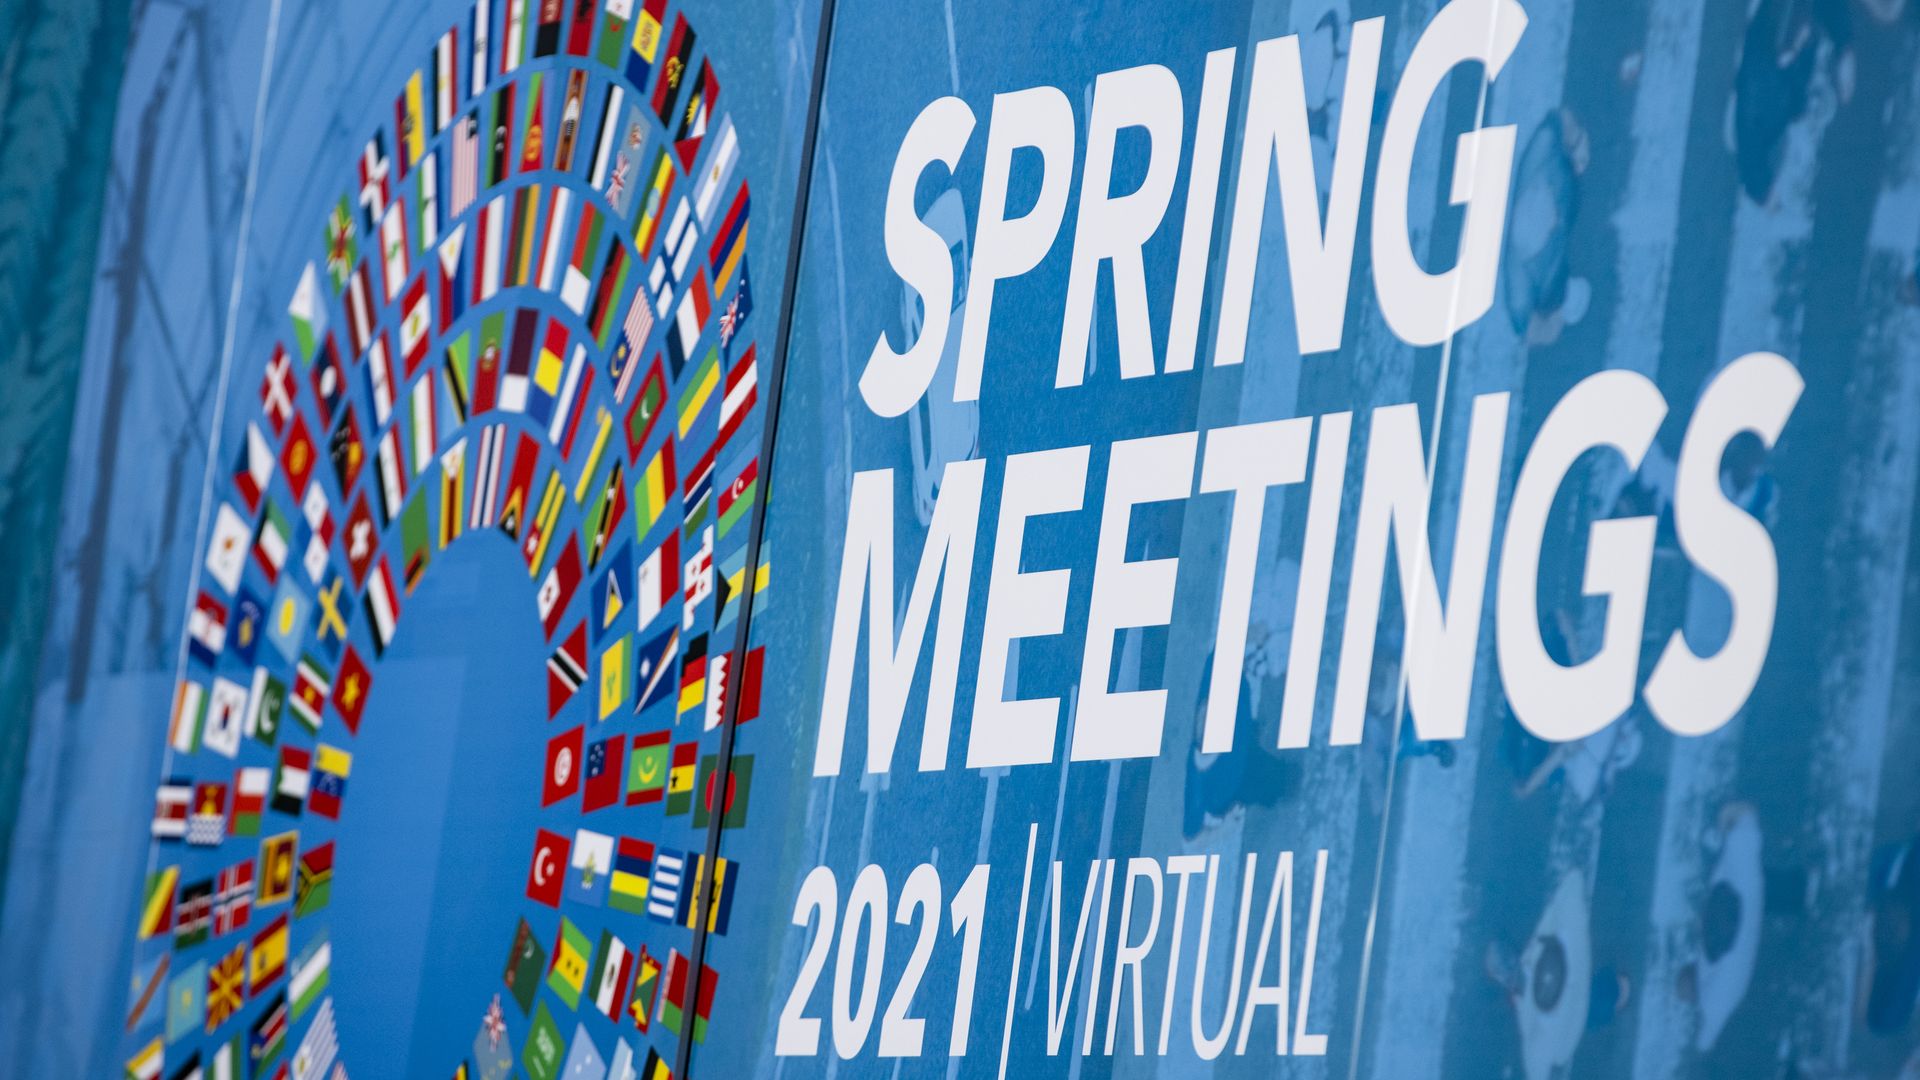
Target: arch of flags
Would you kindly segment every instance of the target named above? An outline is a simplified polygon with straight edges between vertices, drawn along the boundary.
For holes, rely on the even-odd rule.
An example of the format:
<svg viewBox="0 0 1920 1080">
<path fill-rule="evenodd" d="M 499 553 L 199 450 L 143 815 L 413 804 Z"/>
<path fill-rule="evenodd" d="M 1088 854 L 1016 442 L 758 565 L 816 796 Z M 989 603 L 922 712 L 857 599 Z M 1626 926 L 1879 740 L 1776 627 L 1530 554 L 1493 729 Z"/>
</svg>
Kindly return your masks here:
<svg viewBox="0 0 1920 1080">
<path fill-rule="evenodd" d="M 328 920 L 338 821 L 347 814 L 356 737 L 411 594 L 456 539 L 504 536 L 524 558 L 548 652 L 542 805 L 588 826 L 526 835 L 524 916 L 499 942 L 501 978 L 494 986 L 447 988 L 473 998 L 473 1044 L 447 1047 L 449 1073 L 665 1077 L 683 1028 L 701 1040 L 719 978 L 687 970 L 695 931 L 725 934 L 740 868 L 705 851 L 711 817 L 727 828 L 745 823 L 751 759 L 716 784 L 721 704 L 728 680 L 741 679 L 740 720 L 758 714 L 760 655 L 728 656 L 745 596 L 768 583 L 764 558 L 749 582 L 744 560 L 755 507 L 760 423 L 745 241 L 750 201 L 737 137 L 693 27 L 664 0 L 474 0 L 467 19 L 436 40 L 356 159 L 292 290 L 287 338 L 268 357 L 231 470 L 217 469 L 157 794 L 126 1026 L 129 1076 L 344 1077 L 353 1052 L 335 1020 Z"/>
</svg>

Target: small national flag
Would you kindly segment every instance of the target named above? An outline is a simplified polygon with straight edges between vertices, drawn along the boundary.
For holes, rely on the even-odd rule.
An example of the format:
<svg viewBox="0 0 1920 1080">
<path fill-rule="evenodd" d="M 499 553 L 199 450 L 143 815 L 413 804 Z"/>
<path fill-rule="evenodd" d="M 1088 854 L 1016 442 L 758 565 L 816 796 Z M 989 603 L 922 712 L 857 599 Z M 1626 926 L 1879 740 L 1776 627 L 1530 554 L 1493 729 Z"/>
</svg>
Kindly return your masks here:
<svg viewBox="0 0 1920 1080">
<path fill-rule="evenodd" d="M 261 845 L 257 905 L 263 908 L 287 901 L 292 895 L 295 873 L 294 868 L 298 835 L 296 831 L 287 831 L 265 839 Z"/>
<path fill-rule="evenodd" d="M 410 503 L 399 517 L 399 535 L 401 539 L 401 575 L 407 583 L 407 596 L 413 596 L 413 590 L 426 575 L 426 565 L 434 552 L 434 528 L 428 524 L 428 510 L 426 506 L 426 496 L 421 495 Z"/>
<path fill-rule="evenodd" d="M 303 807 L 310 784 L 310 754 L 306 749 L 284 744 L 280 749 L 271 806 L 277 812 L 290 815 L 298 815 Z"/>
<path fill-rule="evenodd" d="M 686 857 L 684 852 L 659 847 L 655 854 L 652 878 L 649 885 L 648 915 L 651 919 L 668 924 L 677 922 Z"/>
<path fill-rule="evenodd" d="M 302 361 L 309 361 L 320 338 L 325 332 L 327 324 L 327 307 L 321 295 L 317 271 L 313 262 L 307 262 L 289 305 L 288 312 L 293 323 L 296 341 Z"/>
<path fill-rule="evenodd" d="M 177 753 L 188 754 L 197 750 L 206 707 L 206 685 L 191 679 L 183 679 L 177 686 L 173 708 L 169 724 L 169 746 Z"/>
<path fill-rule="evenodd" d="M 373 329 L 373 297 L 367 261 L 362 260 L 357 266 L 348 282 L 346 301 L 348 321 L 347 325 L 351 354 L 356 357 L 366 350 L 371 341 Z"/>
<path fill-rule="evenodd" d="M 156 809 L 152 820 L 151 835 L 158 840 L 181 840 L 187 836 L 189 812 L 193 793 L 191 784 L 182 780 L 168 780 L 158 786 L 156 796 Z"/>
<path fill-rule="evenodd" d="M 645 0 L 640 16 L 634 23 L 630 51 L 625 60 L 625 73 L 627 82 L 636 87 L 645 87 L 657 54 L 667 0 Z M 652 1080 L 647 1076 L 642 1080 Z"/>
<path fill-rule="evenodd" d="M 587 83 L 587 70 L 575 69 L 569 72 L 562 107 L 560 130 L 551 167 L 560 172 L 572 171 Z M 625 0 L 613 0 L 618 4 Z"/>
<path fill-rule="evenodd" d="M 666 383 L 660 360 L 656 358 L 641 386 L 640 391 L 629 408 L 625 421 L 625 431 L 630 458 L 636 458 L 650 437 L 667 398 Z M 668 452 L 673 444 L 669 441 L 663 444 L 662 453 Z"/>
<path fill-rule="evenodd" d="M 502 979 L 524 1012 L 532 1007 L 540 979 L 546 968 L 547 953 L 523 918 L 518 923 Z M 560 847 L 558 855 L 553 858 L 551 864 L 555 868 L 553 876 L 554 904 L 558 902 L 559 868 L 565 865 L 565 838 L 549 833 L 543 833 L 541 839 L 557 842 Z M 504 1022 L 488 1023 L 488 1029 L 505 1036 Z M 541 864 L 536 850 L 536 870 Z M 494 1010 L 489 1009 L 490 1019 Z"/>
<path fill-rule="evenodd" d="M 711 597 L 714 585 L 714 568 L 712 564 L 714 531 L 710 525 L 701 531 L 700 547 L 688 558 L 683 567 L 684 583 L 683 626 L 690 629 L 700 608 L 701 603 Z"/>
<path fill-rule="evenodd" d="M 296 500 L 304 495 L 317 457 L 317 451 L 303 419 L 297 415 L 293 420 L 279 460 Z"/>
<path fill-rule="evenodd" d="M 632 566 L 630 545 L 622 544 L 616 553 L 607 560 L 607 567 L 591 590 L 593 637 L 596 644 L 611 631 L 626 610 L 627 598 L 631 591 Z"/>
<path fill-rule="evenodd" d="M 374 428 L 385 427 L 391 419 L 396 398 L 395 381 L 389 354 L 388 335 L 383 331 L 371 344 L 366 357 L 366 371 L 369 396 L 374 406 Z"/>
<path fill-rule="evenodd" d="M 187 843 L 197 846 L 217 846 L 224 837 L 226 824 L 226 785 L 222 783 L 202 782 L 194 786 L 192 809 L 188 822 Z"/>
<path fill-rule="evenodd" d="M 649 461 L 634 487 L 635 534 L 643 539 L 649 534 L 666 509 L 677 483 L 674 455 L 675 441 L 668 439 Z"/>
<path fill-rule="evenodd" d="M 716 349 L 710 349 L 692 374 L 678 408 L 678 432 L 682 440 L 686 438 L 692 427 L 719 385 L 719 357 Z"/>
<path fill-rule="evenodd" d="M 311 655 L 303 655 L 296 668 L 293 696 L 288 703 L 295 715 L 311 731 L 318 731 L 322 719 L 321 710 L 331 689 L 330 672 Z"/>
<path fill-rule="evenodd" d="M 256 998 L 284 975 L 288 958 L 289 942 L 287 915 L 283 913 L 253 936 L 250 960 L 250 973 L 251 995 Z"/>
<path fill-rule="evenodd" d="M 634 957 L 622 941 L 608 930 L 603 930 L 593 970 L 589 980 L 596 1008 L 617 1023 L 623 1010 Z"/>
<path fill-rule="evenodd" d="M 208 939 L 211 920 L 213 883 L 210 878 L 180 886 L 174 914 L 175 950 L 189 948 Z"/>
<path fill-rule="evenodd" d="M 690 173 L 708 130 L 711 110 L 716 101 L 720 88 L 709 61 L 704 58 L 699 73 L 694 82 L 692 91 L 686 103 L 680 111 L 680 124 L 675 136 L 674 147 L 683 169 Z"/>
<path fill-rule="evenodd" d="M 727 373 L 726 384 L 720 408 L 719 427 L 715 440 L 716 446 L 725 446 L 750 413 L 757 398 L 757 367 L 754 348 L 750 346 L 739 362 Z"/>
<path fill-rule="evenodd" d="M 725 359 L 731 360 L 733 342 L 739 335 L 746 319 L 751 313 L 753 305 L 746 260 L 743 254 L 740 260 L 740 279 L 738 287 L 720 318 L 719 329 L 720 345 Z"/>
<path fill-rule="evenodd" d="M 160 1080 L 164 1064 L 165 1039 L 157 1034 L 153 1039 L 128 1059 L 125 1065 L 125 1074 L 128 1080 Z"/>
<path fill-rule="evenodd" d="M 284 994 L 277 994 L 257 1016 L 249 1032 L 248 1054 L 250 1075 L 257 1078 L 271 1074 L 273 1064 L 284 1050 L 287 1036 L 288 1012 Z"/>
<path fill-rule="evenodd" d="M 531 900 L 558 908 L 567 873 L 570 843 L 565 837 L 539 828 L 531 862 L 526 893 Z"/>
<path fill-rule="evenodd" d="M 696 829 L 704 828 L 715 813 L 720 816 L 723 829 L 737 828 L 745 824 L 753 773 L 754 755 L 736 755 L 731 759 L 722 795 L 715 790 L 720 787 L 717 755 L 709 754 L 700 760 L 697 784 L 700 794 L 694 809 L 693 824 Z"/>
<path fill-rule="evenodd" d="M 231 594 L 238 589 L 244 569 L 251 531 L 246 519 L 228 503 L 222 502 L 216 514 L 204 563 L 210 577 L 219 584 L 224 592 Z"/>
<path fill-rule="evenodd" d="M 721 494 L 718 501 L 719 522 L 718 535 L 723 538 L 748 515 L 751 509 L 757 489 L 757 459 L 750 459 L 733 481 Z"/>
<path fill-rule="evenodd" d="M 698 745 L 690 742 L 676 745 L 672 748 L 671 763 L 668 775 L 666 813 L 672 817 L 689 812 L 692 805 L 697 765 Z"/>
<path fill-rule="evenodd" d="M 292 1001 L 293 1019 L 297 1021 L 317 1002 L 330 983 L 331 948 L 326 929 L 319 929 L 308 942 L 294 962 L 288 988 Z"/>
<path fill-rule="evenodd" d="M 675 23 L 661 71 L 654 85 L 652 108 L 663 125 L 673 114 L 680 84 L 684 77 L 693 50 L 695 35 L 683 14 L 677 14 Z"/>
<path fill-rule="evenodd" d="M 216 895 L 213 918 L 215 935 L 223 935 L 246 926 L 249 922 L 253 903 L 255 866 L 253 859 L 249 858 L 222 869 L 216 879 Z"/>
<path fill-rule="evenodd" d="M 381 220 L 382 268 L 383 299 L 391 304 L 399 296 L 410 269 L 410 243 L 404 202 L 394 202 L 387 209 Z"/>
<path fill-rule="evenodd" d="M 263 410 L 277 437 L 283 433 L 286 423 L 293 418 L 295 384 L 290 360 L 283 346 L 276 344 L 263 378 L 260 394 Z"/>
<path fill-rule="evenodd" d="M 738 873 L 738 864 L 720 856 L 710 860 L 703 854 L 697 855 L 692 894 L 696 899 L 689 903 L 684 923 L 689 929 L 697 928 L 704 906 L 706 927 L 709 932 L 724 935 L 728 929 Z"/>
<path fill-rule="evenodd" d="M 242 942 L 214 963 L 209 972 L 206 992 L 207 998 L 206 1029 L 210 1034 L 240 1010 L 244 1002 L 247 947 Z"/>
<path fill-rule="evenodd" d="M 583 620 L 564 640 L 561 646 L 550 655 L 548 662 L 548 690 L 549 720 L 557 715 L 583 683 L 586 676 L 587 644 L 586 626 Z"/>
<path fill-rule="evenodd" d="M 147 875 L 138 931 L 139 938 L 143 940 L 155 937 L 171 928 L 177 888 L 180 876 L 178 866 L 168 866 Z"/>
<path fill-rule="evenodd" d="M 616 536 L 625 511 L 626 499 L 623 470 L 617 460 L 609 469 L 589 510 L 585 521 L 589 569 L 597 568 L 601 559 Z"/>
<path fill-rule="evenodd" d="M 676 722 L 702 710 L 706 702 L 707 670 L 707 636 L 703 633 L 690 641 L 681 668 L 681 681 Z M 676 768 L 680 764 L 676 750 Z"/>
<path fill-rule="evenodd" d="M 618 842 L 609 882 L 608 905 L 618 910 L 634 914 L 645 914 L 654 848 L 650 842 L 623 836 Z"/>
<path fill-rule="evenodd" d="M 703 281 L 696 274 L 696 280 L 682 299 L 675 312 L 674 320 L 666 335 L 667 354 L 674 378 L 678 379 L 688 360 L 693 354 L 710 314 L 710 301 Z M 681 409 L 683 420 L 690 412 L 684 403 Z M 698 386 L 702 380 L 696 377 L 693 386 Z M 698 413 L 697 405 L 692 411 Z"/>
<path fill-rule="evenodd" d="M 656 1000 L 661 966 L 658 960 L 642 945 L 635 969 L 633 986 L 629 998 L 629 1013 L 633 1018 L 639 1031 L 644 1034 L 649 1030 Z M 649 1071 L 642 1074 L 649 1080 L 655 1080 L 656 1075 L 651 1069 L 657 1061 L 657 1057 L 649 1052 Z"/>
<path fill-rule="evenodd" d="M 351 734 L 357 734 L 363 712 L 370 691 L 371 673 L 351 644 L 345 646 L 338 673 L 331 685 L 331 699 L 334 707 Z"/>
<path fill-rule="evenodd" d="M 571 795 L 578 789 L 580 764 L 584 739 L 584 727 L 576 727 L 548 740 L 542 799 L 542 806 L 551 805 Z"/>
<path fill-rule="evenodd" d="M 565 885 L 564 894 L 570 901 L 596 907 L 604 905 L 613 856 L 613 840 L 611 836 L 580 828 L 575 834 L 569 873 Z"/>
<path fill-rule="evenodd" d="M 469 264 L 463 257 L 468 225 L 462 221 L 449 231 L 437 246 L 438 264 L 438 284 L 440 315 L 438 328 L 443 334 L 464 313 L 471 287 L 467 270 Z"/>
<path fill-rule="evenodd" d="M 254 533 L 253 557 L 270 584 L 276 582 L 287 557 L 292 536 L 291 522 L 273 499 L 268 497 L 263 515 Z"/>
<path fill-rule="evenodd" d="M 626 805 L 641 805 L 662 801 L 667 783 L 670 732 L 660 731 L 642 735 L 635 735 L 629 756 L 626 798 Z M 652 848 L 648 845 L 647 850 L 650 860 Z M 644 889 L 640 895 L 644 900 Z"/>
<path fill-rule="evenodd" d="M 383 654 L 394 634 L 399 613 L 398 596 L 387 559 L 382 557 L 373 573 L 368 576 L 364 601 L 369 618 L 369 627 L 377 655 Z"/>
<path fill-rule="evenodd" d="M 257 1016 L 249 1032 L 248 1056 L 251 1076 L 260 1077 L 270 1074 L 273 1063 L 284 1049 L 287 1035 L 288 1011 L 284 993 L 276 995 Z"/>
<path fill-rule="evenodd" d="M 399 424 L 387 429 L 378 442 L 376 454 L 378 462 L 383 521 L 390 524 L 401 512 L 406 497 L 408 472 Z"/>
<path fill-rule="evenodd" d="M 678 656 L 680 630 L 677 626 L 670 626 L 655 637 L 639 647 L 636 668 L 636 681 L 639 686 L 634 709 L 636 713 L 643 712 L 669 697 L 673 683 L 668 677 Z"/>
<path fill-rule="evenodd" d="M 506 430 L 503 424 L 495 424 L 482 430 L 476 462 L 472 496 L 468 519 L 468 528 L 491 527 L 495 522 L 495 514 L 500 492 L 499 486 Z"/>
<path fill-rule="evenodd" d="M 169 982 L 166 1021 L 168 1042 L 177 1042 L 200 1028 L 205 1018 L 205 989 L 208 978 L 208 966 L 203 960 L 185 968 Z"/>
<path fill-rule="evenodd" d="M 469 112 L 458 121 L 453 141 L 449 212 L 450 216 L 458 217 L 463 214 L 476 198 L 479 186 L 479 168 L 480 126 L 477 111 Z"/>
<path fill-rule="evenodd" d="M 352 755 L 343 749 L 319 742 L 314 751 L 314 773 L 308 803 L 309 809 L 314 813 L 330 819 L 337 819 L 351 768 Z"/>
<path fill-rule="evenodd" d="M 202 747 L 228 758 L 236 757 L 243 733 L 248 700 L 248 689 L 224 677 L 215 677 L 209 691 L 207 711 L 201 737 Z"/>
<path fill-rule="evenodd" d="M 390 162 L 385 147 L 384 132 L 377 130 L 365 145 L 359 164 L 359 177 L 360 181 L 359 202 L 363 212 L 363 223 L 370 232 L 376 228 L 386 208 L 390 195 Z"/>
<path fill-rule="evenodd" d="M 471 44 L 468 96 L 477 98 L 485 89 L 491 70 L 489 63 L 489 50 L 493 19 L 491 11 L 491 0 L 476 0 L 470 11 L 469 28 L 469 40 Z"/>
<path fill-rule="evenodd" d="M 349 211 L 347 198 L 343 194 L 328 216 L 325 229 L 327 246 L 326 266 L 333 291 L 337 294 L 345 285 L 352 267 L 358 256 L 355 224 Z"/>
<path fill-rule="evenodd" d="M 360 430 L 352 409 L 348 407 L 343 409 L 329 439 L 329 454 L 343 498 L 351 492 L 356 483 L 364 464 L 365 452 Z"/>
<path fill-rule="evenodd" d="M 585 781 L 583 787 L 583 810 L 589 812 L 614 805 L 620 800 L 622 775 L 622 754 L 625 738 L 622 734 L 593 742 L 587 753 Z"/>
<path fill-rule="evenodd" d="M 316 913 L 328 905 L 333 877 L 334 841 L 328 841 L 302 853 L 297 870 L 294 905 L 294 916 L 302 917 Z"/>
<path fill-rule="evenodd" d="M 188 617 L 187 628 L 189 651 L 194 658 L 211 667 L 226 645 L 228 613 L 227 607 L 205 591 L 201 591 Z"/>
<path fill-rule="evenodd" d="M 539 612 L 547 638 L 552 638 L 581 579 L 582 571 L 578 546 L 570 536 L 563 544 L 561 554 L 541 582 L 536 599 Z"/>
<path fill-rule="evenodd" d="M 407 288 L 402 304 L 402 320 L 400 330 L 400 342 L 406 375 L 410 379 L 427 355 L 429 337 L 433 328 L 433 319 L 431 299 L 426 286 L 426 278 L 423 274 L 415 276 Z"/>
<path fill-rule="evenodd" d="M 234 486 L 250 512 L 257 512 L 261 498 L 271 482 L 275 458 L 269 443 L 256 424 L 249 422 L 246 431 L 246 438 L 239 455 L 233 476 Z"/>
<path fill-rule="evenodd" d="M 290 575 L 275 591 L 268 610 L 266 629 L 267 640 L 284 657 L 290 661 L 296 657 L 307 627 L 313 603 Z"/>
<path fill-rule="evenodd" d="M 711 967 L 702 963 L 697 983 L 697 991 L 689 984 L 691 980 L 690 962 L 675 950 L 670 953 L 666 976 L 666 983 L 660 1015 L 668 1030 L 681 1031 L 683 1013 L 691 1001 L 693 1012 L 693 1037 L 696 1042 L 704 1042 L 717 976 Z"/>
<path fill-rule="evenodd" d="M 244 727 L 247 734 L 268 746 L 272 746 L 277 738 L 282 711 L 287 701 L 287 688 L 280 679 L 268 673 L 264 667 L 256 667 L 249 693 L 249 702 Z M 263 782 L 259 789 L 264 793 L 266 788 Z"/>
<path fill-rule="evenodd" d="M 745 250 L 750 198 L 747 184 L 743 181 L 709 248 L 709 273 L 712 279 L 712 288 L 716 297 L 724 292 L 741 260 Z"/>
<path fill-rule="evenodd" d="M 553 945 L 553 967 L 547 970 L 547 986 L 565 1002 L 568 1009 L 580 1008 L 580 994 L 588 981 L 588 958 L 593 952 L 593 946 L 584 932 L 563 915 L 561 919 L 561 933 Z"/>
<path fill-rule="evenodd" d="M 739 142 L 731 117 L 726 115 L 721 121 L 715 140 L 716 145 L 698 182 L 694 199 L 697 216 L 702 224 L 708 223 L 717 204 L 720 193 L 728 185 L 739 158 Z"/>
<path fill-rule="evenodd" d="M 670 531 L 659 546 L 637 565 L 635 591 L 638 610 L 636 626 L 644 630 L 667 608 L 679 591 L 680 584 L 679 533 Z"/>
<path fill-rule="evenodd" d="M 676 173 L 669 151 L 662 149 L 657 154 L 650 172 L 651 181 L 641 209 L 641 219 L 634 233 L 635 249 L 641 258 L 647 258 L 664 216 L 665 207 L 672 194 Z"/>
<path fill-rule="evenodd" d="M 328 997 L 322 1001 L 313 1021 L 308 1027 L 293 1056 L 291 1080 L 321 1080 L 328 1075 L 328 1070 L 335 1067 L 339 1046 L 332 999 Z"/>
<path fill-rule="evenodd" d="M 427 136 L 426 111 L 422 73 L 416 69 L 408 79 L 395 102 L 395 126 L 400 165 L 399 174 L 404 179 L 410 166 L 418 162 L 423 155 Z"/>
<path fill-rule="evenodd" d="M 236 836 L 253 836 L 258 834 L 261 814 L 264 810 L 271 780 L 271 769 L 261 766 L 246 766 L 236 771 L 233 787 L 234 791 L 232 811 L 229 822 L 229 834 Z M 264 669 L 257 670 L 256 679 L 264 676 Z"/>
</svg>

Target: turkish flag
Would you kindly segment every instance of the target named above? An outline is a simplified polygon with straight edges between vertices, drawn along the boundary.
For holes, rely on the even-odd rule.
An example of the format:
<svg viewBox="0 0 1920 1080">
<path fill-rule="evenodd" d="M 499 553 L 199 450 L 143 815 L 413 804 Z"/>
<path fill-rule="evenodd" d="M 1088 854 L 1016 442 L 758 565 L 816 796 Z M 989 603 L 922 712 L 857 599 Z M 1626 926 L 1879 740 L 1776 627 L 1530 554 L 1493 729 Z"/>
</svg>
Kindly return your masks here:
<svg viewBox="0 0 1920 1080">
<path fill-rule="evenodd" d="M 539 828 L 531 861 L 526 892 L 530 899 L 557 908 L 560 901 L 570 853 L 570 843 L 565 837 Z"/>
<path fill-rule="evenodd" d="M 547 806 L 571 795 L 579 789 L 584 727 L 578 726 L 549 740 L 546 758 L 546 771 L 544 776 L 542 805 Z"/>
</svg>

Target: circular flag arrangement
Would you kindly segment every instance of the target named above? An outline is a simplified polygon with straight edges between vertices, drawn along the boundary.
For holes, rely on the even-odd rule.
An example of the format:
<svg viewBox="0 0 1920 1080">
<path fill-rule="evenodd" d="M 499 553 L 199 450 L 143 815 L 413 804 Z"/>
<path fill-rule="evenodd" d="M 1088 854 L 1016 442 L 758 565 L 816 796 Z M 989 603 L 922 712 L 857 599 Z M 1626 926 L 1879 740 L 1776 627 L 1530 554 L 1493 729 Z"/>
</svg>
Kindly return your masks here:
<svg viewBox="0 0 1920 1080">
<path fill-rule="evenodd" d="M 768 565 L 744 566 L 755 505 L 760 423 L 745 241 L 750 203 L 739 142 L 693 28 L 663 0 L 475 0 L 467 20 L 442 34 L 394 98 L 393 123 L 366 140 L 291 292 L 289 338 L 273 349 L 230 474 L 216 478 L 206 549 L 186 621 L 186 661 L 171 704 L 165 779 L 158 788 L 127 1023 L 130 1076 L 344 1077 L 353 1052 L 334 1015 L 331 937 L 354 932 L 328 923 L 339 821 L 348 814 L 356 741 L 411 594 L 455 541 L 512 543 L 528 571 L 547 655 L 504 658 L 547 686 L 541 805 L 528 810 L 527 861 L 522 917 L 480 946 L 501 956 L 497 983 L 442 988 L 472 1003 L 473 1042 L 445 1048 L 452 1075 L 665 1077 L 683 1027 L 702 1040 L 719 978 L 688 970 L 694 932 L 726 934 L 740 868 L 705 852 L 709 827 L 744 823 L 753 762 L 744 757 L 716 784 L 722 699 L 737 678 L 742 722 L 758 714 L 761 655 L 729 656 L 743 604 L 767 586 Z M 355 1065 L 383 1076 L 394 1063 L 365 1060 Z"/>
</svg>

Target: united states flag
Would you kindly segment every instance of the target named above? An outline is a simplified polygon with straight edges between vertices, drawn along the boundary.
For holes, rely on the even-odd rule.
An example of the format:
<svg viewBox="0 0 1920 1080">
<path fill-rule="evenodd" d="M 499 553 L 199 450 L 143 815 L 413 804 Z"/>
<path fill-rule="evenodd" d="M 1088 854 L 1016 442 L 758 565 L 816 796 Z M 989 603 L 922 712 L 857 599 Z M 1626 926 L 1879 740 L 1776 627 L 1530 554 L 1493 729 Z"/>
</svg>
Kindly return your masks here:
<svg viewBox="0 0 1920 1080">
<path fill-rule="evenodd" d="M 479 131 L 477 114 L 469 113 L 459 122 L 454 141 L 452 169 L 452 180 L 449 218 L 456 217 L 464 212 L 477 197 Z"/>
</svg>

